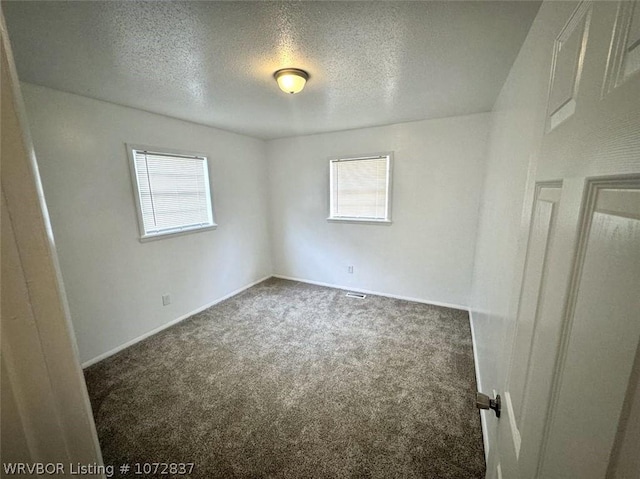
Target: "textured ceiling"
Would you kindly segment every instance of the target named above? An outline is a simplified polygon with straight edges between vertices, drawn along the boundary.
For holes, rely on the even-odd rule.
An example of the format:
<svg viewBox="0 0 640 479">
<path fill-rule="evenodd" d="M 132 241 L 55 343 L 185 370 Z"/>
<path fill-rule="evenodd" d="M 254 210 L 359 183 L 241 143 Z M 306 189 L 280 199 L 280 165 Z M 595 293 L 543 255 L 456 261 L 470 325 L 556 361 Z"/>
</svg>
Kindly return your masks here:
<svg viewBox="0 0 640 479">
<path fill-rule="evenodd" d="M 419 2 L 97 2 L 2 2 L 21 80 L 262 138 L 272 138 L 490 111 L 538 9 L 539 2 L 487 2 L 483 1 Z M 297 96 L 282 94 L 272 76 L 275 70 L 287 67 L 303 68 L 311 75 L 306 89 Z"/>
</svg>

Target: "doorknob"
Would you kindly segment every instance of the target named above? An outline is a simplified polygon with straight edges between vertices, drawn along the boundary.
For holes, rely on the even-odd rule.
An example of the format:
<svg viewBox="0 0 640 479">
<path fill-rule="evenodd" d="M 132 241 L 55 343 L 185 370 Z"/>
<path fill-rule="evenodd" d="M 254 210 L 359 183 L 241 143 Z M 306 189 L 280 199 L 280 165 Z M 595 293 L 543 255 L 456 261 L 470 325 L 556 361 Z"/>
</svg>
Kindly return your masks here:
<svg viewBox="0 0 640 479">
<path fill-rule="evenodd" d="M 483 393 L 477 392 L 476 401 L 476 406 L 480 409 L 490 409 L 494 410 L 497 418 L 500 418 L 501 408 L 501 399 L 499 393 L 494 400 L 490 398 L 490 397 Z"/>
</svg>

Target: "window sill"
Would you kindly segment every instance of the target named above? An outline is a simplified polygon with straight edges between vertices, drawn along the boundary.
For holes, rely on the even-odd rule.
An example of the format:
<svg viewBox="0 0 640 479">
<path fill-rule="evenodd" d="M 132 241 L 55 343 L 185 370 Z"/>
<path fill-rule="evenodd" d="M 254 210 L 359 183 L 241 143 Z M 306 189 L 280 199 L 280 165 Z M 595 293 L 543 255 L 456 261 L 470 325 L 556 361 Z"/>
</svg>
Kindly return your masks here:
<svg viewBox="0 0 640 479">
<path fill-rule="evenodd" d="M 169 232 L 152 235 L 143 236 L 139 238 L 139 241 L 143 243 L 147 242 L 179 236 L 195 233 L 206 231 L 214 230 L 218 227 L 217 223 L 212 225 L 200 228 L 187 229 L 182 231 Z"/>
<path fill-rule="evenodd" d="M 392 220 L 380 220 L 370 219 L 348 218 L 340 218 L 331 217 L 327 218 L 327 222 L 338 223 L 343 223 L 364 224 L 387 225 L 392 225 Z"/>
</svg>

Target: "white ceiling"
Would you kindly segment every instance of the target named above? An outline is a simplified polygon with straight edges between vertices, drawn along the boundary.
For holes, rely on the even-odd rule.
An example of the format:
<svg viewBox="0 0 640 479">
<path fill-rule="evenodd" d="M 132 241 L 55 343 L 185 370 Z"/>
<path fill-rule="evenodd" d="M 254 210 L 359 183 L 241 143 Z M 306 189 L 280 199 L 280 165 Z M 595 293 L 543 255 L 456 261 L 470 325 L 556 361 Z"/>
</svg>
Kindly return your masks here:
<svg viewBox="0 0 640 479">
<path fill-rule="evenodd" d="M 390 2 L 32 2 L 2 2 L 21 80 L 266 139 L 482 112 L 490 110 L 538 10 L 539 2 L 512 1 Z M 302 68 L 311 74 L 306 90 L 296 96 L 282 93 L 271 75 L 275 70 L 286 67 Z"/>
</svg>

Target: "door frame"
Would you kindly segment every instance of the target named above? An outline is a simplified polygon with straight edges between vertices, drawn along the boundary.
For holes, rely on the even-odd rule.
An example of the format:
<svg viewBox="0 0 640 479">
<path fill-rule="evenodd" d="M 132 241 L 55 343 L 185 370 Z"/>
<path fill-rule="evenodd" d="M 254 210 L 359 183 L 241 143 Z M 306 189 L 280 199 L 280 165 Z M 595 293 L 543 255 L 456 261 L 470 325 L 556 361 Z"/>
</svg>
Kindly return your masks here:
<svg viewBox="0 0 640 479">
<path fill-rule="evenodd" d="M 19 459 L 33 463 L 76 463 L 102 466 L 103 462 L 91 407 L 81 366 L 42 186 L 4 16 L 0 4 L 0 36 L 2 51 L 2 157 L 2 197 L 4 209 L 2 235 L 3 248 L 2 281 L 20 294 L 2 296 L 2 366 L 6 374 L 3 378 L 19 416 L 6 419 L 24 434 L 23 447 L 12 451 Z M 92 477 L 105 477 L 100 471 Z"/>
</svg>

